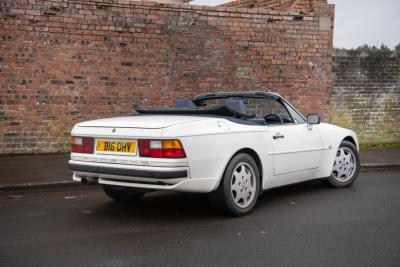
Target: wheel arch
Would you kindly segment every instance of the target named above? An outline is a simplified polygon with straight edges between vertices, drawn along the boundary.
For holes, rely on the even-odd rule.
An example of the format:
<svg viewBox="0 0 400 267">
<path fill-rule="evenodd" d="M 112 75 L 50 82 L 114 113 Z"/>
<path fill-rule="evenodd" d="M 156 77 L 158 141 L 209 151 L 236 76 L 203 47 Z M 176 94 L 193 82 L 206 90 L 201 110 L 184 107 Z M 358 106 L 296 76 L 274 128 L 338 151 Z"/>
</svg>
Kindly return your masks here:
<svg viewBox="0 0 400 267">
<path fill-rule="evenodd" d="M 224 170 L 220 178 L 216 187 L 217 188 L 219 187 L 229 163 L 235 156 L 241 153 L 244 153 L 250 155 L 255 161 L 257 165 L 260 177 L 260 192 L 262 191 L 263 177 L 263 167 L 261 161 L 261 160 L 258 154 L 254 149 L 246 147 L 247 148 L 242 148 L 235 152 L 229 159 L 225 165 Z"/>
<path fill-rule="evenodd" d="M 324 150 L 324 156 L 320 163 L 320 169 L 316 172 L 315 177 L 329 177 L 331 174 L 333 168 L 333 164 L 336 153 L 340 146 L 343 141 L 349 142 L 355 146 L 358 152 L 359 151 L 358 138 L 355 132 L 347 129 L 333 128 L 330 129 L 328 128 L 323 137 L 323 142 L 326 146 Z"/>
<path fill-rule="evenodd" d="M 341 141 L 346 141 L 350 142 L 357 147 L 357 146 L 356 142 L 352 136 L 347 136 Z"/>
</svg>

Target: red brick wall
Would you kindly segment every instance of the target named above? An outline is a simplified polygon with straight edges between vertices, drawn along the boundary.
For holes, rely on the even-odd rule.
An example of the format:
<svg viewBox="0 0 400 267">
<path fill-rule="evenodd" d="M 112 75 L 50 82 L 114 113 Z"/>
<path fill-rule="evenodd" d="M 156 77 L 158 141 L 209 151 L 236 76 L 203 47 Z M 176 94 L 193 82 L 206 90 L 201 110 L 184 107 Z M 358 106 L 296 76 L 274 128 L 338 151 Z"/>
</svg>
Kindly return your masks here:
<svg viewBox="0 0 400 267">
<path fill-rule="evenodd" d="M 225 7 L 249 8 L 266 9 L 280 11 L 298 12 L 304 14 L 310 14 L 314 9 L 314 4 L 317 5 L 321 3 L 326 5 L 327 1 L 325 0 L 235 0 L 237 1 L 232 1 L 220 6 Z"/>
<path fill-rule="evenodd" d="M 177 98 L 188 98 L 204 92 L 257 90 L 278 92 L 291 101 L 304 113 L 319 112 L 327 121 L 329 106 L 329 93 L 331 86 L 332 46 L 332 28 L 321 27 L 320 17 L 333 18 L 333 6 L 322 3 L 317 5 L 312 16 L 307 16 L 299 19 L 294 13 L 237 8 L 211 8 L 182 5 L 157 4 L 153 2 L 130 2 L 126 0 L 67 1 L 63 0 L 2 0 L 0 4 L 0 153 L 52 152 L 68 150 L 69 146 L 69 134 L 72 127 L 77 122 L 90 119 L 130 114 L 134 103 L 144 106 L 171 106 Z"/>
</svg>

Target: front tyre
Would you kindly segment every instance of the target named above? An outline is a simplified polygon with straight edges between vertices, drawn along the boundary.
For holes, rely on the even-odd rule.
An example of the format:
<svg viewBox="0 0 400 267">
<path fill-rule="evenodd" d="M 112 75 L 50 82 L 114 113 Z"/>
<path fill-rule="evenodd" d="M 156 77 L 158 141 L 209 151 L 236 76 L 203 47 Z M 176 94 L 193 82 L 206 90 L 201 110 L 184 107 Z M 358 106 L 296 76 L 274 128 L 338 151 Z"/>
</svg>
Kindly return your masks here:
<svg viewBox="0 0 400 267">
<path fill-rule="evenodd" d="M 343 141 L 338 149 L 336 153 L 332 171 L 331 175 L 328 179 L 329 184 L 334 187 L 346 187 L 351 185 L 357 178 L 359 173 L 360 167 L 360 160 L 359 153 L 357 149 L 353 143 L 347 141 Z"/>
<path fill-rule="evenodd" d="M 210 204 L 218 211 L 227 214 L 237 216 L 242 216 L 251 212 L 256 204 L 260 190 L 260 177 L 257 165 L 253 158 L 247 154 L 242 153 L 234 156 L 229 163 L 226 169 L 218 189 L 210 194 Z"/>
<path fill-rule="evenodd" d="M 145 193 L 143 192 L 138 192 L 132 189 L 118 186 L 104 185 L 103 184 L 103 189 L 106 195 L 112 199 L 119 202 L 137 202 L 142 199 Z"/>
</svg>

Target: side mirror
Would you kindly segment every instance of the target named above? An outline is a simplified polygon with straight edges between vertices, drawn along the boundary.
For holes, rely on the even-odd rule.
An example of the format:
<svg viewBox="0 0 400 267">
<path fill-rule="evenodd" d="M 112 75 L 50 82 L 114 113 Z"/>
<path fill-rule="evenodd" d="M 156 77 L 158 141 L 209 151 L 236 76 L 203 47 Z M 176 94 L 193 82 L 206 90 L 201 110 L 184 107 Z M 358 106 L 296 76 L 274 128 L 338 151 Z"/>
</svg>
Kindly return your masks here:
<svg viewBox="0 0 400 267">
<path fill-rule="evenodd" d="M 307 117 L 307 123 L 311 125 L 314 124 L 320 124 L 321 120 L 321 117 L 319 115 L 315 114 L 309 114 Z"/>
</svg>

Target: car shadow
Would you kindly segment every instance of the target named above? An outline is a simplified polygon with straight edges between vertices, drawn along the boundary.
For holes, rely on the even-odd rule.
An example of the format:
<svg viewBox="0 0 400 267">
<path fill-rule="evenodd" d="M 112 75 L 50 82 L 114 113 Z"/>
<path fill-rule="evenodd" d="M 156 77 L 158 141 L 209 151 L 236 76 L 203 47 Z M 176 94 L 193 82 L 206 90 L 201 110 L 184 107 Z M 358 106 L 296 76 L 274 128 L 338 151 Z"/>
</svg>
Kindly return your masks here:
<svg viewBox="0 0 400 267">
<path fill-rule="evenodd" d="M 147 194 L 139 203 L 123 203 L 109 200 L 93 208 L 92 216 L 98 216 L 102 218 L 108 218 L 108 220 L 129 221 L 134 220 L 138 221 L 172 223 L 177 222 L 207 220 L 224 220 L 241 219 L 219 214 L 210 207 L 207 194 L 194 194 L 171 192 L 154 192 Z M 261 195 L 256 206 L 254 213 L 266 212 L 270 209 L 279 208 L 280 205 L 286 205 L 292 201 L 308 197 L 318 198 L 326 193 L 336 190 L 331 188 L 317 180 L 318 181 L 310 181 L 268 190 Z"/>
<path fill-rule="evenodd" d="M 287 202 L 287 200 L 291 200 L 312 195 L 321 194 L 321 192 L 326 192 L 333 191 L 336 189 L 329 186 L 325 181 L 321 180 L 312 180 L 309 181 L 288 185 L 267 190 L 263 192 L 258 201 L 258 204 L 265 202 L 272 204 L 276 202 Z"/>
</svg>

